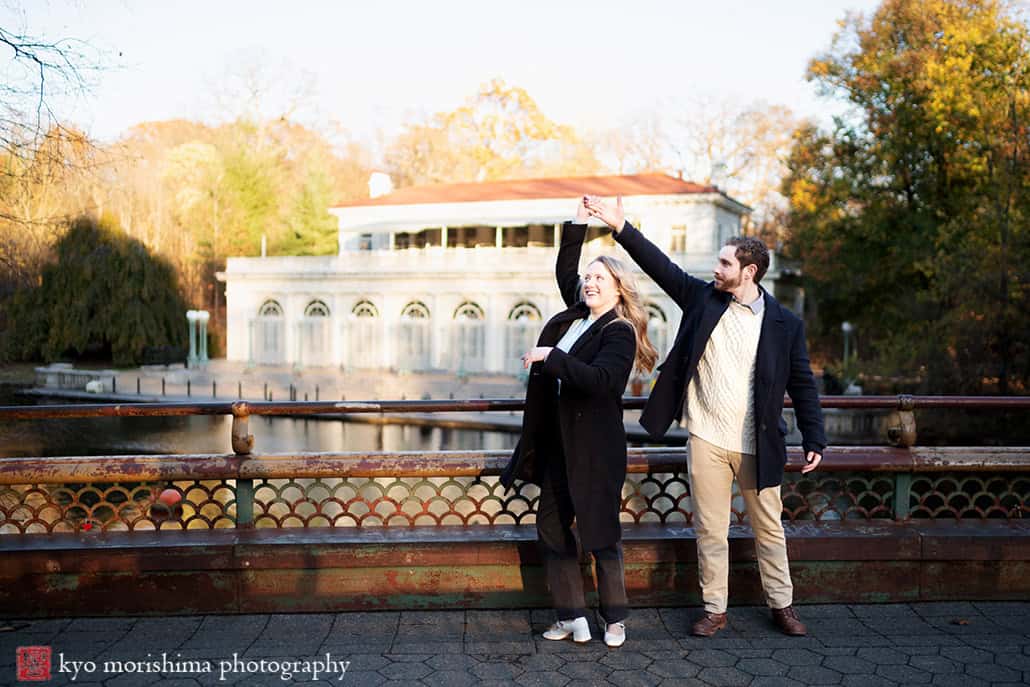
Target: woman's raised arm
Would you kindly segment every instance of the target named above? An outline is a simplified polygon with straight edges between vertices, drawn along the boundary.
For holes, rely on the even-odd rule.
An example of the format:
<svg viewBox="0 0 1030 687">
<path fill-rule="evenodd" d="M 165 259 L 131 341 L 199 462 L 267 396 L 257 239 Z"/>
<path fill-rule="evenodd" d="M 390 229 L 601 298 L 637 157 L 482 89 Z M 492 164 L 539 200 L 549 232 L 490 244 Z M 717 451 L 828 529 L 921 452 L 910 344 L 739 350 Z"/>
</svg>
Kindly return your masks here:
<svg viewBox="0 0 1030 687">
<path fill-rule="evenodd" d="M 559 252 L 557 256 L 555 270 L 558 287 L 566 306 L 571 307 L 581 299 L 580 288 L 581 280 L 578 270 L 582 247 L 586 232 L 589 217 L 583 197 L 577 208 L 575 221 L 563 223 Z"/>
</svg>

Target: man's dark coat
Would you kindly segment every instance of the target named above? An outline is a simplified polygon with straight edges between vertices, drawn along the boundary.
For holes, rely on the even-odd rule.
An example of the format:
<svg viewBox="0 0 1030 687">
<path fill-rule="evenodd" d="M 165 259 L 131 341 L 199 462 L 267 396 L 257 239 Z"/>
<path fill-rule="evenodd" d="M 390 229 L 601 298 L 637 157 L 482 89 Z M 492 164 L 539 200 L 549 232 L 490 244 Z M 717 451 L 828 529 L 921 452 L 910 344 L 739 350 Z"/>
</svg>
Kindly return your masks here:
<svg viewBox="0 0 1030 687">
<path fill-rule="evenodd" d="M 754 408 L 758 488 L 780 485 L 786 460 L 785 436 L 788 428 L 782 418 L 784 391 L 792 398 L 797 423 L 802 433 L 804 450 L 822 453 L 826 445 L 818 392 L 810 367 L 802 321 L 779 303 L 763 288 L 765 312 L 758 344 L 754 385 Z M 660 372 L 639 422 L 656 441 L 663 438 L 672 422 L 682 416 L 685 387 L 693 377 L 711 334 L 732 300 L 730 294 L 686 273 L 627 221 L 615 239 L 633 259 L 682 310 L 682 319 L 673 345 L 666 359 L 658 368 Z"/>
<path fill-rule="evenodd" d="M 619 517 L 627 457 L 622 398 L 635 359 L 636 343 L 634 329 L 611 310 L 599 317 L 579 338 L 567 353 L 555 347 L 545 361 L 532 364 L 527 389 L 522 435 L 500 482 L 509 487 L 516 478 L 540 484 L 544 465 L 560 446 L 564 453 L 569 487 L 582 547 L 586 552 L 611 546 L 622 538 Z M 550 319 L 543 328 L 536 345 L 554 347 L 574 321 L 589 316 L 590 310 L 580 298 L 579 258 L 587 226 L 565 223 L 555 270 L 559 288 L 568 308 Z"/>
</svg>

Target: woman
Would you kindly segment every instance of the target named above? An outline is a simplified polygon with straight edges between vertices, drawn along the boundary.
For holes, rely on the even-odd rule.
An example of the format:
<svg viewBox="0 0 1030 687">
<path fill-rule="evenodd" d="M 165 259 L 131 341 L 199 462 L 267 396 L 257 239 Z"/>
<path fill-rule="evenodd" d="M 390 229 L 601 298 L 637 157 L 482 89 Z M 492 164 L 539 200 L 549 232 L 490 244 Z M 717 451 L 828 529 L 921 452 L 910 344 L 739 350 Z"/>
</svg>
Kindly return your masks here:
<svg viewBox="0 0 1030 687">
<path fill-rule="evenodd" d="M 650 372 L 658 357 L 646 334 L 647 319 L 633 276 L 622 262 L 604 255 L 590 262 L 581 281 L 577 271 L 589 214 L 581 200 L 574 221 L 564 223 L 556 267 L 557 283 L 568 309 L 552 317 L 543 328 L 537 345 L 521 358 L 530 371 L 521 439 L 500 481 L 509 487 L 516 477 L 541 486 L 537 511 L 538 540 L 558 620 L 543 636 L 557 641 L 571 636 L 577 642 L 590 641 L 579 560 L 579 544 L 595 558 L 601 614 L 606 624 L 604 643 L 613 648 L 625 642 L 624 621 L 628 614 L 623 568 L 620 520 L 621 494 L 626 472 L 626 440 L 623 421 L 622 396 L 632 368 Z"/>
</svg>

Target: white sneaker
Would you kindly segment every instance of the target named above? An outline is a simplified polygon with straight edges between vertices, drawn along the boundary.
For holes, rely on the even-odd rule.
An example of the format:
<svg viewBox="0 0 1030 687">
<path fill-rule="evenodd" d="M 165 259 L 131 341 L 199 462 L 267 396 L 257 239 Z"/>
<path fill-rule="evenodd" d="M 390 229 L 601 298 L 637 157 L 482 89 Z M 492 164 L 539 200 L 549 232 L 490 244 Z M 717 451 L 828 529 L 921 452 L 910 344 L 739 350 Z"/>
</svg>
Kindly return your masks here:
<svg viewBox="0 0 1030 687">
<path fill-rule="evenodd" d="M 612 623 L 607 625 L 604 635 L 604 642 L 608 647 L 615 648 L 622 646 L 626 639 L 625 626 L 623 622 Z"/>
<path fill-rule="evenodd" d="M 586 618 L 581 616 L 573 620 L 567 621 L 563 621 L 559 620 L 541 635 L 546 639 L 553 640 L 562 640 L 568 638 L 571 634 L 574 642 L 583 643 L 590 641 L 591 636 L 588 624 Z"/>
</svg>

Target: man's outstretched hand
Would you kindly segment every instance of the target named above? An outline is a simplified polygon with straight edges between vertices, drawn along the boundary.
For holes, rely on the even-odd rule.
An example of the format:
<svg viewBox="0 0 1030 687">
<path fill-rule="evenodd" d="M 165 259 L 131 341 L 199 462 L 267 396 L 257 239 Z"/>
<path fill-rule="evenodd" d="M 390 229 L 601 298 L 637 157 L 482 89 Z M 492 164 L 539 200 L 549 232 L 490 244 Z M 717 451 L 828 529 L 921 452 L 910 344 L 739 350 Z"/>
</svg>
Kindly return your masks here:
<svg viewBox="0 0 1030 687">
<path fill-rule="evenodd" d="M 625 221 L 625 213 L 623 207 L 621 195 L 617 197 L 615 205 L 607 203 L 598 197 L 592 196 L 586 196 L 584 202 L 590 216 L 598 218 L 610 227 L 617 233 L 621 230 Z"/>
<path fill-rule="evenodd" d="M 808 451 L 805 458 L 806 464 L 801 471 L 803 474 L 816 470 L 822 460 L 822 456 L 820 453 L 813 451 Z"/>
</svg>

